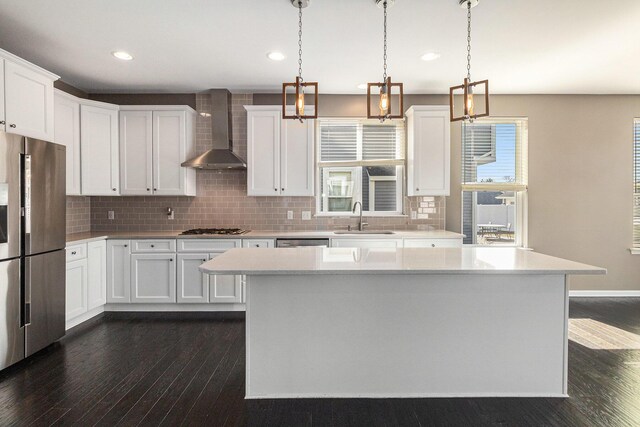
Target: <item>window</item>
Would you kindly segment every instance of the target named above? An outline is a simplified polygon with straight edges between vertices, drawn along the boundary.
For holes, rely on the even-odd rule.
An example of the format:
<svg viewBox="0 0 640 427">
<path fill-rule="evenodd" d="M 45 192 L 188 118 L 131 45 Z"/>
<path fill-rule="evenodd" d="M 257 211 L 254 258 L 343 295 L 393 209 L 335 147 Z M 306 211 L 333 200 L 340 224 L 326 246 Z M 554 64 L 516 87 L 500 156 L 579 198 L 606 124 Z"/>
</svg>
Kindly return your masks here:
<svg viewBox="0 0 640 427">
<path fill-rule="evenodd" d="M 462 232 L 466 235 L 464 244 L 526 246 L 527 154 L 527 119 L 488 119 L 462 124 Z"/>
<path fill-rule="evenodd" d="M 402 210 L 404 166 L 404 142 L 405 134 L 403 121 L 389 121 L 382 123 L 376 120 L 352 119 L 318 119 L 318 177 L 319 193 L 317 213 L 336 215 L 351 215 L 354 203 L 361 202 L 364 213 L 368 215 L 389 215 L 400 214 Z"/>
<path fill-rule="evenodd" d="M 635 119 L 634 122 L 634 175 L 633 179 L 634 185 L 633 204 L 634 208 L 633 215 L 633 241 L 632 252 L 636 253 L 640 253 L 640 119 Z"/>
</svg>

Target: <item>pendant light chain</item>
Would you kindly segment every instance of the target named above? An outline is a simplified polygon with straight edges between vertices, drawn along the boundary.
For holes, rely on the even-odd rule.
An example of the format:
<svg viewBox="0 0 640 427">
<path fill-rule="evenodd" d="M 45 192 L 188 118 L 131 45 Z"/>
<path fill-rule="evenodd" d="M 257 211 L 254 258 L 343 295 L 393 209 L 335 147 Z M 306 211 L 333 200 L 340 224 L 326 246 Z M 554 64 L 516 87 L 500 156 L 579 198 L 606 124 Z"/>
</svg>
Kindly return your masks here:
<svg viewBox="0 0 640 427">
<path fill-rule="evenodd" d="M 298 46 L 299 44 L 299 58 L 298 62 L 299 68 L 298 73 L 299 71 L 299 77 L 302 82 L 302 75 L 302 1 L 300 0 L 298 1 L 299 15 L 299 29 L 298 33 L 299 39 Z"/>
<path fill-rule="evenodd" d="M 384 0 L 383 6 L 384 10 L 384 45 L 383 62 L 384 66 L 383 75 L 383 82 L 386 81 L 387 77 L 387 0 Z"/>
<path fill-rule="evenodd" d="M 467 41 L 468 42 L 467 49 L 467 77 L 470 82 L 471 80 L 471 76 L 470 72 L 471 68 L 471 6 L 471 0 L 467 1 L 467 18 L 468 22 Z"/>
</svg>

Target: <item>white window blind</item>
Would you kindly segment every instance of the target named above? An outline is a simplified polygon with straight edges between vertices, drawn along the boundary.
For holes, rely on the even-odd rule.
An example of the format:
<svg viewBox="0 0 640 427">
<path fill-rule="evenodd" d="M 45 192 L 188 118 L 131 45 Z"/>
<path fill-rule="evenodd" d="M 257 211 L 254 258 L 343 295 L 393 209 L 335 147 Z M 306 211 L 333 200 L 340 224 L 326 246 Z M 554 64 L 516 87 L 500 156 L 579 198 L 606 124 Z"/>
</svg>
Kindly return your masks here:
<svg viewBox="0 0 640 427">
<path fill-rule="evenodd" d="M 633 180 L 634 184 L 633 203 L 634 208 L 633 217 L 633 249 L 640 249 L 640 119 L 634 119 L 634 146 L 633 144 L 634 151 L 634 173 Z"/>
<path fill-rule="evenodd" d="M 404 164 L 404 121 L 388 121 L 384 123 L 373 120 L 331 119 L 318 119 L 319 133 L 319 167 L 328 167 L 383 166 L 395 166 Z"/>
<path fill-rule="evenodd" d="M 464 123 L 462 130 L 463 134 L 462 167 L 462 189 L 466 191 L 489 191 L 497 189 L 512 191 L 521 191 L 526 190 L 528 182 L 527 169 L 527 119 L 494 119 L 487 120 L 478 120 L 473 123 Z"/>
</svg>

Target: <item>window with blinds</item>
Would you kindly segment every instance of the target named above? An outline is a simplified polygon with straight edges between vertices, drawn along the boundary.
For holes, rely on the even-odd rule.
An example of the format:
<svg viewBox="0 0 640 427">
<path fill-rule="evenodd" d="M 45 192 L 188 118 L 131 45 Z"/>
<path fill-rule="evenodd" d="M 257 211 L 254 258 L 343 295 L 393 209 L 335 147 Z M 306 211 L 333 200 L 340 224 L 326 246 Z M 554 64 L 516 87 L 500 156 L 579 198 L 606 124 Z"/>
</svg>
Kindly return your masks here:
<svg viewBox="0 0 640 427">
<path fill-rule="evenodd" d="M 634 189 L 633 196 L 633 250 L 640 250 L 640 119 L 634 119 L 634 139 L 633 150 L 634 154 L 633 157 L 634 161 L 633 176 Z"/>
<path fill-rule="evenodd" d="M 464 243 L 480 245 L 509 245 L 521 246 L 526 245 L 526 196 L 528 180 L 527 141 L 527 119 L 505 119 L 480 120 L 462 124 L 462 227 L 465 238 Z"/>
<path fill-rule="evenodd" d="M 349 215 L 355 202 L 362 202 L 363 210 L 369 214 L 396 214 L 402 211 L 403 168 L 405 163 L 404 147 L 405 131 L 403 121 L 389 121 L 382 123 L 377 121 L 358 119 L 318 119 L 318 180 L 320 187 L 318 202 L 318 212 Z"/>
</svg>

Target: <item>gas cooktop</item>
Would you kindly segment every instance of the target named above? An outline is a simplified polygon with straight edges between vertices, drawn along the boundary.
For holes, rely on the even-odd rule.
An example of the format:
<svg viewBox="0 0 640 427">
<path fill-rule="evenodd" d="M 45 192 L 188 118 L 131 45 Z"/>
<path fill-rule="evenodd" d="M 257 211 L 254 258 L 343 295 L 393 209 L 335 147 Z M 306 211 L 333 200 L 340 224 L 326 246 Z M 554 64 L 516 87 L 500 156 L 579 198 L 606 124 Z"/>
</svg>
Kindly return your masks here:
<svg viewBox="0 0 640 427">
<path fill-rule="evenodd" d="M 181 233 L 181 235 L 241 235 L 249 232 L 249 230 L 245 230 L 237 228 L 199 228 L 187 230 Z"/>
</svg>

